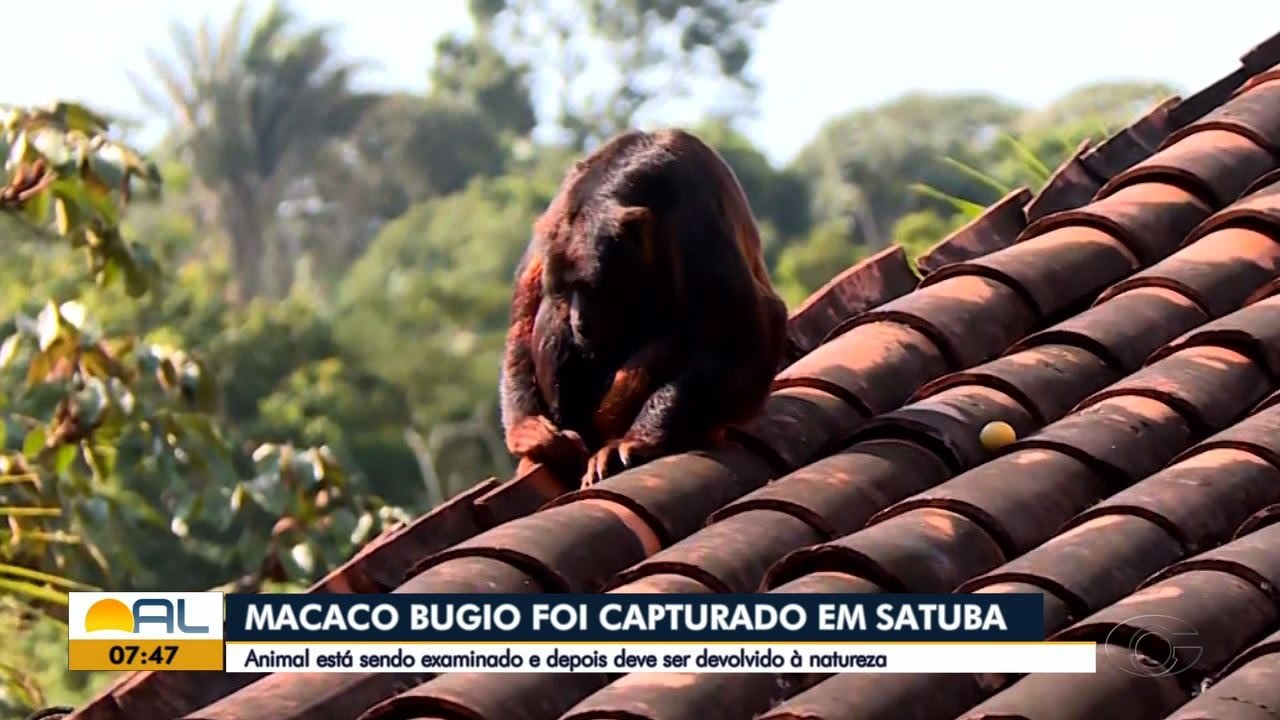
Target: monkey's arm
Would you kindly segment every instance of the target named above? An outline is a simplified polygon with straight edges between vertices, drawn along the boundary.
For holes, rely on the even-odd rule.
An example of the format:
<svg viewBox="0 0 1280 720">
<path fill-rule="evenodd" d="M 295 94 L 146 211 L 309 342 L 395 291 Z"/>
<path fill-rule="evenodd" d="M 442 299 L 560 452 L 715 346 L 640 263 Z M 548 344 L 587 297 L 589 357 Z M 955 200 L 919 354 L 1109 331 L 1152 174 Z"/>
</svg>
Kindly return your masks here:
<svg viewBox="0 0 1280 720">
<path fill-rule="evenodd" d="M 775 298 L 761 298 L 759 321 L 750 324 L 729 323 L 729 330 L 738 330 L 735 336 L 717 335 L 718 342 L 702 344 L 673 378 L 658 385 L 642 406 L 625 434 L 604 447 L 590 460 L 584 483 L 589 484 L 612 474 L 617 464 L 632 467 L 661 456 L 694 449 L 714 438 L 728 425 L 745 421 L 758 411 L 768 394 L 781 353 L 786 316 L 785 305 Z"/>
<path fill-rule="evenodd" d="M 543 299 L 542 288 L 543 260 L 537 242 L 531 244 L 517 272 L 511 308 L 511 322 L 506 340 L 500 386 L 500 406 L 507 448 L 516 456 L 550 460 L 562 458 L 569 454 L 586 454 L 580 438 L 563 432 L 550 420 L 538 386 L 535 356 L 532 345 L 534 324 Z"/>
<path fill-rule="evenodd" d="M 686 354 L 674 338 L 664 338 L 648 343 L 635 353 L 614 373 L 607 391 L 597 407 L 593 420 L 596 436 L 605 442 L 621 438 L 630 427 L 647 401 L 658 388 L 672 380 L 687 361 Z"/>
</svg>

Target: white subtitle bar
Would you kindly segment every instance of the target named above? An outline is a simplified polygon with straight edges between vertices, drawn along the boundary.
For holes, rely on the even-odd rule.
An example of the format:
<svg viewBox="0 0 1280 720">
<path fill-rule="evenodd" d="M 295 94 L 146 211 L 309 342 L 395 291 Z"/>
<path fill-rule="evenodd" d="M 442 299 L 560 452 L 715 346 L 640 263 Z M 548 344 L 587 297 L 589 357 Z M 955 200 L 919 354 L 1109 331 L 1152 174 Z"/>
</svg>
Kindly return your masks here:
<svg viewBox="0 0 1280 720">
<path fill-rule="evenodd" d="M 1012 643 L 716 644 L 566 644 L 546 643 L 496 644 L 390 643 L 273 643 L 239 642 L 226 644 L 226 672 L 402 672 L 410 670 L 485 672 L 490 673 L 542 672 L 610 672 L 787 673 L 1092 673 L 1096 671 L 1095 643 Z"/>
</svg>

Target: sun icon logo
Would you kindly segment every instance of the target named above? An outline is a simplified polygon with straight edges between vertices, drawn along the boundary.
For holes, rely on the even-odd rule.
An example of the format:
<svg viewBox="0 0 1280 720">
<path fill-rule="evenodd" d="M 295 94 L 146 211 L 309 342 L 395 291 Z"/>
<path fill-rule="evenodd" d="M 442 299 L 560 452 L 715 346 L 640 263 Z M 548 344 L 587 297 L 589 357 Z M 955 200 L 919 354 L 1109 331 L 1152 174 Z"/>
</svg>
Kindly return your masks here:
<svg viewBox="0 0 1280 720">
<path fill-rule="evenodd" d="M 107 630 L 129 633 L 135 632 L 135 621 L 132 612 L 122 601 L 110 598 L 97 601 L 89 608 L 85 617 L 85 630 L 90 633 Z"/>
</svg>

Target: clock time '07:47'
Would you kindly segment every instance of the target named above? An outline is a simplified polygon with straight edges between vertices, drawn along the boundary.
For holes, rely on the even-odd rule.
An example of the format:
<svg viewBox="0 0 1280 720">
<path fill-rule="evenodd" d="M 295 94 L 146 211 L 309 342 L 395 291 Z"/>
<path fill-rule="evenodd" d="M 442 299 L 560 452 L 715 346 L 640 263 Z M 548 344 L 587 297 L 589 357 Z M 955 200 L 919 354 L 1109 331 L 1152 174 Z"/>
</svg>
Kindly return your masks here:
<svg viewBox="0 0 1280 720">
<path fill-rule="evenodd" d="M 148 643 L 144 645 L 114 645 L 108 651 L 108 659 L 111 664 L 123 666 L 146 665 L 172 665 L 177 654 L 178 646 L 170 645 L 152 644 Z"/>
</svg>

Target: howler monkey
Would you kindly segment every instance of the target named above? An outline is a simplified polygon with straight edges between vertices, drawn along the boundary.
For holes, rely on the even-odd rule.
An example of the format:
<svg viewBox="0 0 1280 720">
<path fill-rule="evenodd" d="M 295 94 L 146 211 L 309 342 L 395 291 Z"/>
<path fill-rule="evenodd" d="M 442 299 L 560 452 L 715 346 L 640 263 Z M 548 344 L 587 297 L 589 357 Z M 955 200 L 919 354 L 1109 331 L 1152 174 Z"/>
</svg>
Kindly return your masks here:
<svg viewBox="0 0 1280 720">
<path fill-rule="evenodd" d="M 624 467 L 632 467 L 666 454 L 695 449 L 719 436 L 725 426 L 749 420 L 759 411 L 768 393 L 784 349 L 786 308 L 771 286 L 751 208 L 733 172 L 714 150 L 686 131 L 622 133 L 576 164 L 533 229 L 533 238 L 517 270 L 501 382 L 501 408 L 507 448 L 521 458 L 584 474 L 583 485 L 589 485 Z"/>
</svg>

